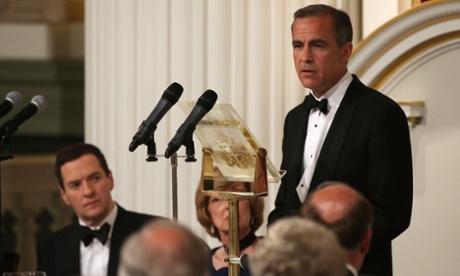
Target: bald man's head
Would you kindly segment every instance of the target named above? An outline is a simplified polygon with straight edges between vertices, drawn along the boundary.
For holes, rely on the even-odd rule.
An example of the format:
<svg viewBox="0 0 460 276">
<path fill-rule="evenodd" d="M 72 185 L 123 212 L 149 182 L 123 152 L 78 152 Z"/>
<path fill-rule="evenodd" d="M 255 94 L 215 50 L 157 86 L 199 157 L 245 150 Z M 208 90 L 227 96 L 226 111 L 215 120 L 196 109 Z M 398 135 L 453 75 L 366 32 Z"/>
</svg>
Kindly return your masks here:
<svg viewBox="0 0 460 276">
<path fill-rule="evenodd" d="M 336 234 L 343 248 L 351 250 L 357 248 L 365 237 L 371 226 L 373 217 L 372 207 L 368 200 L 358 192 L 345 183 L 337 182 L 326 182 L 321 185 L 313 193 L 308 196 L 301 209 L 301 216 L 312 219 L 321 223 L 332 229 Z"/>
<path fill-rule="evenodd" d="M 167 220 L 154 220 L 146 225 L 139 231 L 131 235 L 124 244 L 121 253 L 119 271 L 119 275 L 143 275 L 174 276 L 184 275 L 197 276 L 207 275 L 208 261 L 208 252 L 201 240 L 190 230 L 186 227 L 178 223 Z"/>
</svg>

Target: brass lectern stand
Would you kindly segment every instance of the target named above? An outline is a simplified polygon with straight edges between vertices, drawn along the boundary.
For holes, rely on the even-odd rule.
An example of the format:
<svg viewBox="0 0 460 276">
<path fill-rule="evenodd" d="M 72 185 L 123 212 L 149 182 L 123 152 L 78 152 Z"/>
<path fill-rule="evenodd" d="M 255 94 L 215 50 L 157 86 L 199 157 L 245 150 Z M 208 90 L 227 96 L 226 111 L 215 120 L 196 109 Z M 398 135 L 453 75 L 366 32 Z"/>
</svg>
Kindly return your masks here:
<svg viewBox="0 0 460 276">
<path fill-rule="evenodd" d="M 229 205 L 229 254 L 228 259 L 230 276 L 238 276 L 245 257 L 239 255 L 239 239 L 238 234 L 239 224 L 238 200 L 245 200 L 268 195 L 268 188 L 267 183 L 278 183 L 282 176 L 268 158 L 266 150 L 261 147 L 240 117 L 230 104 L 222 103 L 217 103 L 214 107 L 197 125 L 195 132 L 203 147 L 203 155 L 201 185 L 202 192 L 208 196 L 228 201 Z M 217 188 L 214 182 L 214 167 L 218 168 L 227 182 L 250 182 L 250 192 L 239 192 L 222 190 Z M 194 102 L 178 102 L 187 114 L 194 108 Z"/>
</svg>

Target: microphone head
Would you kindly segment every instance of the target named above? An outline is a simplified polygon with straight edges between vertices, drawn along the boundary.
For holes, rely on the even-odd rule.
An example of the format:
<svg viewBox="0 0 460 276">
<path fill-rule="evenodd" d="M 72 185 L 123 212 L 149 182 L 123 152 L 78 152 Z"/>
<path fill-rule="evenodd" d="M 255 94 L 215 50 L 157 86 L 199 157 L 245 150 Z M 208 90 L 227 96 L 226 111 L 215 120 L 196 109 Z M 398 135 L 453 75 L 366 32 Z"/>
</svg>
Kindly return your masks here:
<svg viewBox="0 0 460 276">
<path fill-rule="evenodd" d="M 19 92 L 15 91 L 12 91 L 8 93 L 6 97 L 6 100 L 10 101 L 13 105 L 13 107 L 20 104 L 22 101 L 22 96 Z"/>
<path fill-rule="evenodd" d="M 37 106 L 38 113 L 39 112 L 41 112 L 45 110 L 47 106 L 47 102 L 46 98 L 40 95 L 36 95 L 31 99 L 31 103 Z"/>
<path fill-rule="evenodd" d="M 198 100 L 196 105 L 202 106 L 207 112 L 212 109 L 212 108 L 217 100 L 218 97 L 215 91 L 208 89 L 210 90 L 206 90 Z"/>
<path fill-rule="evenodd" d="M 240 267 L 244 269 L 249 269 L 249 255 L 247 254 L 243 254 L 240 258 Z"/>
<path fill-rule="evenodd" d="M 162 98 L 166 99 L 169 102 L 173 105 L 178 101 L 181 96 L 183 91 L 183 87 L 178 83 L 177 82 L 173 82 L 164 92 L 162 96 Z"/>
</svg>

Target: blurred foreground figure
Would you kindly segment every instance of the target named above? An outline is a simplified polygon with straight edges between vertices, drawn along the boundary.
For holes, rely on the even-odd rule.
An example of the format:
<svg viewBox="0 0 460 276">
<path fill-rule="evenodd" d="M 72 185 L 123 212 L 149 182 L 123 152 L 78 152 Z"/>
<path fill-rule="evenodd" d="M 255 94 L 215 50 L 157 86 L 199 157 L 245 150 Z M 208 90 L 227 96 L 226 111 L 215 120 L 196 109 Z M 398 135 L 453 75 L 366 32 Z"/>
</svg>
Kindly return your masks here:
<svg viewBox="0 0 460 276">
<path fill-rule="evenodd" d="M 168 220 L 158 220 L 150 223 L 128 238 L 122 249 L 119 271 L 119 276 L 204 276 L 208 275 L 208 250 L 206 245 L 194 234 L 184 226 Z"/>
<path fill-rule="evenodd" d="M 371 227 L 373 218 L 372 207 L 368 200 L 358 192 L 344 183 L 338 182 L 324 182 L 312 193 L 308 196 L 301 209 L 301 215 L 305 218 L 313 220 L 324 225 L 335 233 L 346 255 L 347 261 L 347 268 L 351 275 L 357 276 L 366 255 L 370 248 L 372 233 Z"/>
<path fill-rule="evenodd" d="M 249 260 L 252 276 L 343 276 L 347 275 L 345 256 L 335 235 L 329 230 L 323 226 L 313 221 L 297 217 L 283 218 L 273 224 L 268 230 L 268 236 L 262 239 L 259 243 Z"/>
</svg>

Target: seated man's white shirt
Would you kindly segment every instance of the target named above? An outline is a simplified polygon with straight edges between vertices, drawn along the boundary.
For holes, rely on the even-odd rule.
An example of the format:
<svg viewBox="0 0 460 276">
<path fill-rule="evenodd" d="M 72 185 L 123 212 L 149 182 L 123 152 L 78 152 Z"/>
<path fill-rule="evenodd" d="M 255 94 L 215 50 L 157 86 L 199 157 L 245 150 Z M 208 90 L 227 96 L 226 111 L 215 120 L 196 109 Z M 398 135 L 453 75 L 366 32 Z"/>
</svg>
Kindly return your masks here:
<svg viewBox="0 0 460 276">
<path fill-rule="evenodd" d="M 347 263 L 346 266 L 347 270 L 354 276 L 359 276 L 357 271 L 351 264 Z"/>
<path fill-rule="evenodd" d="M 97 239 L 93 239 L 92 243 L 90 243 L 86 248 L 82 241 L 80 241 L 80 270 L 82 276 L 102 276 L 107 275 L 108 269 L 108 264 L 110 252 L 110 246 L 114 223 L 117 215 L 118 208 L 115 203 L 115 206 L 107 218 L 97 227 L 89 227 L 93 230 L 97 230 L 106 222 L 110 225 L 110 229 L 106 243 L 104 245 Z M 79 221 L 80 225 L 85 226 L 89 226 L 85 224 L 80 220 Z"/>
</svg>

